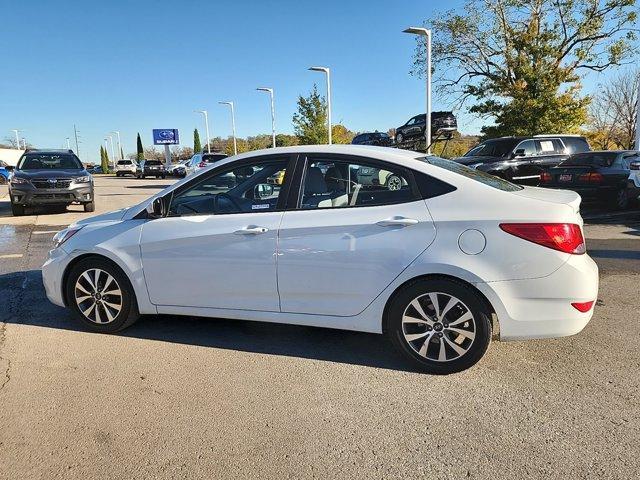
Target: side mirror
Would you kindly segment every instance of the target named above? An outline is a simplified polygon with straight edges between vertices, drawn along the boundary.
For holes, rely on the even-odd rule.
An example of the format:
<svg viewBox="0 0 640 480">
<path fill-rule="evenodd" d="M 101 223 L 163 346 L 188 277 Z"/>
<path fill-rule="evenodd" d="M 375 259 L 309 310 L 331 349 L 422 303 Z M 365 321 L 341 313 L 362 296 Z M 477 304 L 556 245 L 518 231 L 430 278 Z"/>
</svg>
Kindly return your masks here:
<svg viewBox="0 0 640 480">
<path fill-rule="evenodd" d="M 630 170 L 636 170 L 634 171 L 640 170 L 640 161 L 635 161 L 630 163 Z"/>
<path fill-rule="evenodd" d="M 274 193 L 274 186 L 270 184 L 257 184 L 254 188 L 254 198 L 259 199 L 271 197 Z"/>
<path fill-rule="evenodd" d="M 163 218 L 165 213 L 164 200 L 162 197 L 159 197 L 154 199 L 151 205 L 151 210 L 150 214 L 149 214 L 151 218 Z"/>
<path fill-rule="evenodd" d="M 525 150 L 523 149 L 518 149 L 514 151 L 512 155 L 512 158 L 518 157 L 525 156 Z"/>
</svg>

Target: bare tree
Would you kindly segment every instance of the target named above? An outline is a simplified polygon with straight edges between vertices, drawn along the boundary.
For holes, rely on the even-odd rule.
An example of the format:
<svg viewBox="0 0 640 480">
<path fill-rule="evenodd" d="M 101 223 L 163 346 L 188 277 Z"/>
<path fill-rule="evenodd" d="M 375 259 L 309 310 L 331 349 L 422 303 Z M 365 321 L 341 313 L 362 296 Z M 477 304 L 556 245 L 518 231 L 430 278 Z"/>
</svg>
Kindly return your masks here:
<svg viewBox="0 0 640 480">
<path fill-rule="evenodd" d="M 640 86 L 640 70 L 630 71 L 620 74 L 606 83 L 598 86 L 598 92 L 594 95 L 590 112 L 591 127 L 595 134 L 596 146 L 603 149 L 614 148 L 633 149 L 634 145 L 637 117 L 638 93 Z"/>
</svg>

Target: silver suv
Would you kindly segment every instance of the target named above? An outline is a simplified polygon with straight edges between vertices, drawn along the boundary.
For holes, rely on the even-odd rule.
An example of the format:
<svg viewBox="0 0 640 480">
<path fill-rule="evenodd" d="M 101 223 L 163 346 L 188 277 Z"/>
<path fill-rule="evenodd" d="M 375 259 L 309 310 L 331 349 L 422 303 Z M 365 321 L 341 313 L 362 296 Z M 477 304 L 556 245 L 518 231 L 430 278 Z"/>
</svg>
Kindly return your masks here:
<svg viewBox="0 0 640 480">
<path fill-rule="evenodd" d="M 13 216 L 24 215 L 24 207 L 42 205 L 68 205 L 74 203 L 83 204 L 85 213 L 95 211 L 93 178 L 86 170 L 76 155 L 71 151 L 58 151 L 54 150 L 46 151 L 26 151 L 19 160 L 9 182 L 9 193 Z"/>
</svg>

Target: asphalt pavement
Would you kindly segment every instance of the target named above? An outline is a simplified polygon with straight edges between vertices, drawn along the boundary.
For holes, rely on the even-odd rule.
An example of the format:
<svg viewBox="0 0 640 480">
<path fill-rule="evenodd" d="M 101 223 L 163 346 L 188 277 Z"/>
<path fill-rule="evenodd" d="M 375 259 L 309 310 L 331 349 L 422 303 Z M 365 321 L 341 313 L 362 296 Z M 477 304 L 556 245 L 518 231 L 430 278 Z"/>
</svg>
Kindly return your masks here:
<svg viewBox="0 0 640 480">
<path fill-rule="evenodd" d="M 5 187 L 0 187 L 0 479 L 61 478 L 104 479 L 163 478 L 509 478 L 637 478 L 640 467 L 637 444 L 640 437 L 640 334 L 638 307 L 640 263 L 640 216 L 585 212 L 588 249 L 600 267 L 601 287 L 594 318 L 581 334 L 568 338 L 523 342 L 494 342 L 479 365 L 459 374 L 442 377 L 414 373 L 379 335 L 263 323 L 171 316 L 145 317 L 119 336 L 87 333 L 68 313 L 46 301 L 39 270 L 55 232 L 85 215 L 78 206 L 57 214 L 39 210 L 19 219 L 11 216 Z M 172 181 L 96 177 L 98 213 L 136 203 Z"/>
</svg>

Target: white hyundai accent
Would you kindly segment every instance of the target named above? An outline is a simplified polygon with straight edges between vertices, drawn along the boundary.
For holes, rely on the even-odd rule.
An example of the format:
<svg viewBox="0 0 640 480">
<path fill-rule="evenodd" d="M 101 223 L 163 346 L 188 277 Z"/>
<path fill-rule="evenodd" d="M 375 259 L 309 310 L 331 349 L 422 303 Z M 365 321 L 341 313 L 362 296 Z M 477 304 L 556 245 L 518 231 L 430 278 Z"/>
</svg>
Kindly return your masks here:
<svg viewBox="0 0 640 480">
<path fill-rule="evenodd" d="M 176 314 L 297 324 L 385 334 L 405 357 L 426 372 L 442 374 L 464 370 L 477 362 L 486 351 L 496 327 L 502 340 L 560 337 L 579 333 L 591 319 L 598 290 L 598 268 L 585 252 L 579 195 L 569 191 L 524 188 L 440 158 L 396 149 L 361 146 L 300 146 L 251 152 L 232 157 L 182 180 L 134 207 L 83 220 L 58 233 L 42 272 L 47 295 L 54 304 L 70 308 L 85 325 L 98 332 L 112 333 L 129 326 L 142 314 Z M 397 181 L 382 185 L 380 171 Z M 276 175 L 284 178 L 280 186 L 267 181 Z"/>
</svg>

